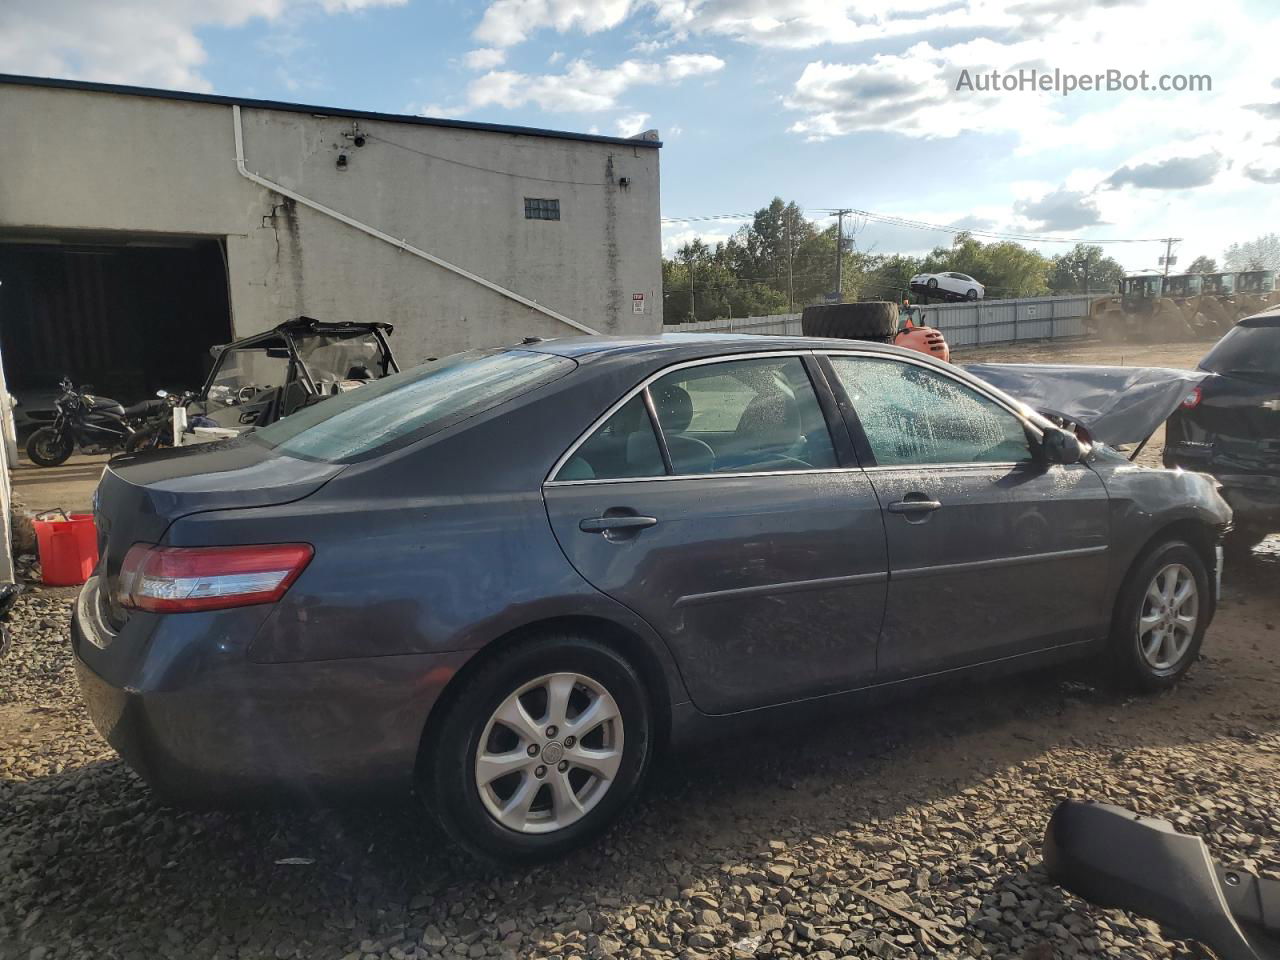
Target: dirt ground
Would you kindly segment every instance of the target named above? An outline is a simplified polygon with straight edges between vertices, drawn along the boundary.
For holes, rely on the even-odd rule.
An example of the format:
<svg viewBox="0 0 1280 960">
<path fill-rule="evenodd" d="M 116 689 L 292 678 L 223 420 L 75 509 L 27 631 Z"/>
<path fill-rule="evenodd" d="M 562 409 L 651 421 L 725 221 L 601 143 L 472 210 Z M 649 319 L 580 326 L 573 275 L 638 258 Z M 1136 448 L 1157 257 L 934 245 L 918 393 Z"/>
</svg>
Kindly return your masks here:
<svg viewBox="0 0 1280 960">
<path fill-rule="evenodd" d="M 22 598 L 13 651 L 0 661 L 0 958 L 342 958 L 346 960 L 456 960 L 461 957 L 666 958 L 993 956 L 1039 960 L 1101 956 L 1184 957 L 1200 954 L 1137 917 L 1088 907 L 1049 884 L 1038 859 L 1044 824 L 1057 800 L 1070 796 L 1112 800 L 1204 834 L 1219 859 L 1280 879 L 1280 551 L 1275 537 L 1225 570 L 1223 599 L 1198 663 L 1177 690 L 1139 699 L 1116 692 L 1085 667 L 948 690 L 857 713 L 792 721 L 769 732 L 663 759 L 640 801 L 603 843 L 559 863 L 530 870 L 488 871 L 458 855 L 411 801 L 356 808 L 198 813 L 163 806 L 95 735 L 77 697 L 64 639 L 70 601 L 53 591 Z M 1086 344 L 964 352 L 955 359 L 1194 365 L 1204 344 L 1139 349 Z M 850 891 L 863 880 L 911 914 L 956 938 L 946 947 Z"/>
</svg>

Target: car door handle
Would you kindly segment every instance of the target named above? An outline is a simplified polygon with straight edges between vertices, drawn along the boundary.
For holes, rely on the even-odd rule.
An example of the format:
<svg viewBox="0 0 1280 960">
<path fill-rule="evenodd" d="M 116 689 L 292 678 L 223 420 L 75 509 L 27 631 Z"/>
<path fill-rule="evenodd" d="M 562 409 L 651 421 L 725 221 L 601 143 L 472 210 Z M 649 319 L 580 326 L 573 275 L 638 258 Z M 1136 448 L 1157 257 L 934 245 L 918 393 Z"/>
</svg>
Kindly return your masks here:
<svg viewBox="0 0 1280 960">
<path fill-rule="evenodd" d="M 636 531 L 656 525 L 658 520 L 652 517 L 629 515 L 620 515 L 616 516 L 605 516 L 580 520 L 579 529 L 584 532 L 597 533 L 619 530 L 629 530 Z"/>
<path fill-rule="evenodd" d="M 911 514 L 932 512 L 943 507 L 939 501 L 922 499 L 903 499 L 905 500 L 890 503 L 887 508 L 889 512 L 901 514 Z"/>
</svg>

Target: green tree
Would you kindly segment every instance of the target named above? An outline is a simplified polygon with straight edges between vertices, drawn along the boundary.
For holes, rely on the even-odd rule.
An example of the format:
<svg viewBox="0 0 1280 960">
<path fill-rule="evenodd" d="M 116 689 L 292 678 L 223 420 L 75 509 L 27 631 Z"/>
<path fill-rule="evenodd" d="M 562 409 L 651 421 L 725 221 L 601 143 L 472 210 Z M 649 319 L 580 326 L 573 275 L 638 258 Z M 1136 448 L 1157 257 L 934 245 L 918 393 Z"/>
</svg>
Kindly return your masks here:
<svg viewBox="0 0 1280 960">
<path fill-rule="evenodd" d="M 1224 253 L 1224 264 L 1227 271 L 1280 270 L 1280 234 L 1271 233 L 1260 236 L 1253 240 L 1230 245 Z"/>
<path fill-rule="evenodd" d="M 1050 261 L 1036 251 L 1011 241 L 984 244 L 966 231 L 956 234 L 950 247 L 936 247 L 924 258 L 923 267 L 925 272 L 959 272 L 971 275 L 984 285 L 987 297 L 998 298 L 1028 297 L 1048 293 L 1047 275 Z"/>
<path fill-rule="evenodd" d="M 1114 290 L 1124 275 L 1124 269 L 1117 261 L 1105 255 L 1101 245 L 1077 244 L 1068 252 L 1050 258 L 1047 280 L 1048 287 L 1051 292 L 1059 294 Z M 1084 289 L 1087 274 L 1088 290 Z"/>
<path fill-rule="evenodd" d="M 1219 272 L 1216 259 L 1205 255 L 1202 255 L 1195 258 L 1187 268 L 1187 272 L 1191 274 L 1213 274 Z"/>
</svg>

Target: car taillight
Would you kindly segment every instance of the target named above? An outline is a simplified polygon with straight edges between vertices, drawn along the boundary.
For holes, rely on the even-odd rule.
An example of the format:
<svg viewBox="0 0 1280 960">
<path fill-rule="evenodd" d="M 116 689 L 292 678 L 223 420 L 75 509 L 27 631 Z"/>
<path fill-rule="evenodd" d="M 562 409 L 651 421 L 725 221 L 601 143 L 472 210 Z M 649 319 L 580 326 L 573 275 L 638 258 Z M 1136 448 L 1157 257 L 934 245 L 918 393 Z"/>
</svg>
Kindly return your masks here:
<svg viewBox="0 0 1280 960">
<path fill-rule="evenodd" d="M 1200 387 L 1196 385 L 1191 391 L 1182 401 L 1181 406 L 1184 409 L 1193 409 L 1200 404 L 1202 397 L 1202 392 Z"/>
<path fill-rule="evenodd" d="M 309 563 L 314 551 L 309 544 L 275 544 L 208 547 L 170 547 L 139 543 L 130 548 L 123 561 L 117 592 L 118 601 L 124 607 L 154 612 L 171 613 L 203 611 L 274 602 L 280 599 Z"/>
</svg>

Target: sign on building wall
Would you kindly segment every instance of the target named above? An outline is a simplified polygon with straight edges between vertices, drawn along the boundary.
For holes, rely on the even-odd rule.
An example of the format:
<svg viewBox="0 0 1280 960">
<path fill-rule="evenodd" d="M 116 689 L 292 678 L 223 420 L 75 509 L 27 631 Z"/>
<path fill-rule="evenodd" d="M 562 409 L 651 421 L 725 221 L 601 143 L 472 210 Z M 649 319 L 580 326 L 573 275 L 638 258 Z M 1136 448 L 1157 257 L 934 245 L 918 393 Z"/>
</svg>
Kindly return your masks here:
<svg viewBox="0 0 1280 960">
<path fill-rule="evenodd" d="M 645 313 L 645 294 L 641 293 L 635 293 L 632 298 L 633 314 L 640 315 Z"/>
</svg>

